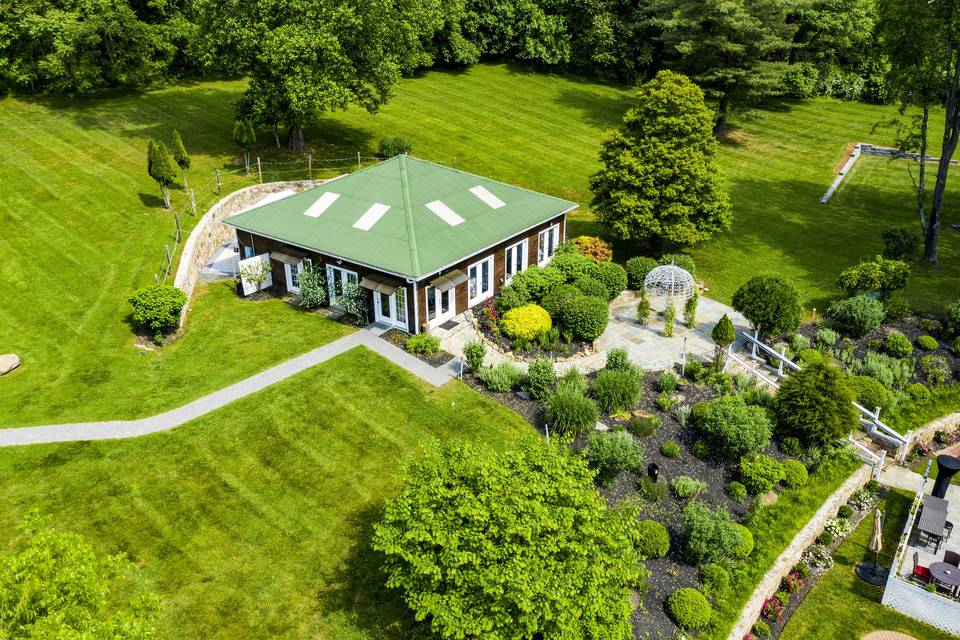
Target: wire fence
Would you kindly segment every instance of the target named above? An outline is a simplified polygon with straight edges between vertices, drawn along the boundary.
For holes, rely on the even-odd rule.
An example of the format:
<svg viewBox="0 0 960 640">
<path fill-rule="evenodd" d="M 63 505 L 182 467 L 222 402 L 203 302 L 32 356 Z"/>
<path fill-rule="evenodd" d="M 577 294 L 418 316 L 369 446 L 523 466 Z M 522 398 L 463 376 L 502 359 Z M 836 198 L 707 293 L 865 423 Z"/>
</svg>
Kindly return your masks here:
<svg viewBox="0 0 960 640">
<path fill-rule="evenodd" d="M 383 158 L 375 156 L 365 156 L 358 152 L 356 156 L 328 158 L 314 157 L 311 153 L 293 160 L 265 160 L 260 157 L 252 157 L 248 166 L 225 166 L 205 174 L 186 172 L 186 184 L 170 187 L 170 209 L 173 225 L 168 241 L 164 243 L 160 269 L 155 274 L 156 284 L 165 284 L 174 272 L 173 268 L 184 240 L 184 235 L 189 233 L 198 218 L 223 197 L 244 187 L 271 182 L 327 179 L 380 162 Z"/>
</svg>

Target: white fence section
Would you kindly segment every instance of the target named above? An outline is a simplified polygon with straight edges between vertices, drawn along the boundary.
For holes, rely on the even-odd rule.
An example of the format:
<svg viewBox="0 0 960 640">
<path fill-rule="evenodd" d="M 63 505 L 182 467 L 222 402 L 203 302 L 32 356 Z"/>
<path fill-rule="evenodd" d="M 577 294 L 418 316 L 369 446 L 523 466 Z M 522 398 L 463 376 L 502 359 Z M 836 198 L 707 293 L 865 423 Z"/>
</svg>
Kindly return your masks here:
<svg viewBox="0 0 960 640">
<path fill-rule="evenodd" d="M 877 454 L 854 439 L 852 436 L 848 435 L 848 440 L 855 448 L 863 460 L 873 466 L 872 475 L 873 479 L 878 480 L 883 471 L 883 466 L 885 462 L 886 455 L 886 451 L 881 451 L 881 453 Z"/>
<path fill-rule="evenodd" d="M 931 463 L 929 461 L 914 500 L 887 580 L 882 599 L 882 604 L 910 617 L 928 624 L 949 633 L 960 636 L 960 603 L 931 592 L 899 577 L 900 571 L 908 552 L 908 543 L 914 522 L 924 495 L 924 489 L 929 477 Z"/>
</svg>

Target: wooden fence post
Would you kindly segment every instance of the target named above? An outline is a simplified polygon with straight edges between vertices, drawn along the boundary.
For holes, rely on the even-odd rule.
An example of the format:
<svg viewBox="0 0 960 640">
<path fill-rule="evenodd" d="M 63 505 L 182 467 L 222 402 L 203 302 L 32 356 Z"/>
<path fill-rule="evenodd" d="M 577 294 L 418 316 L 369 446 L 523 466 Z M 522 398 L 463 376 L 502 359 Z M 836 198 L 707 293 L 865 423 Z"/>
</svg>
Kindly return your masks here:
<svg viewBox="0 0 960 640">
<path fill-rule="evenodd" d="M 190 193 L 191 205 L 193 214 L 196 214 L 196 204 L 195 193 L 193 189 L 191 188 L 189 192 Z"/>
<path fill-rule="evenodd" d="M 308 179 L 312 180 L 312 154 L 308 154 Z"/>
<path fill-rule="evenodd" d="M 166 275 L 169 275 L 171 263 L 172 263 L 172 258 L 169 246 L 165 243 L 164 247 L 166 259 L 166 267 L 165 269 Z"/>
<path fill-rule="evenodd" d="M 181 241 L 181 231 L 178 214 L 174 211 L 175 227 L 176 231 L 175 236 L 175 242 L 178 243 Z"/>
<path fill-rule="evenodd" d="M 220 169 L 216 169 L 217 191 L 218 196 L 221 195 L 221 178 Z"/>
<path fill-rule="evenodd" d="M 261 160 L 260 157 L 257 157 L 258 173 L 259 181 L 261 184 L 263 183 L 262 174 Z"/>
</svg>

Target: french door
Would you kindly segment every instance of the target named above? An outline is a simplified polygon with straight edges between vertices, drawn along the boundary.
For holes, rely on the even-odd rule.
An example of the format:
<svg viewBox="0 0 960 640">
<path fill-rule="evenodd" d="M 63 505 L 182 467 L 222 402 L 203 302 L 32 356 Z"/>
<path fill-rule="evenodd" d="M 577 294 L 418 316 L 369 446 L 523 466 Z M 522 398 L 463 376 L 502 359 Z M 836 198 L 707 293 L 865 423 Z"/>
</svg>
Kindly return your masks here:
<svg viewBox="0 0 960 640">
<path fill-rule="evenodd" d="M 482 301 L 492 296 L 493 292 L 493 255 L 486 258 L 472 265 L 468 269 L 468 307 L 472 307 Z"/>
<path fill-rule="evenodd" d="M 359 281 L 357 273 L 352 271 L 328 264 L 326 267 L 328 291 L 329 302 L 330 306 L 341 307 L 340 298 L 343 294 L 344 286 L 349 283 L 357 285 Z"/>
<path fill-rule="evenodd" d="M 284 263 L 284 267 L 286 279 L 286 287 L 289 292 L 296 293 L 300 293 L 300 285 L 299 278 L 300 274 L 305 267 L 312 264 L 310 258 L 306 258 L 299 263 L 291 265 L 291 264 Z"/>
<path fill-rule="evenodd" d="M 373 292 L 374 301 L 375 317 L 378 322 L 383 322 L 397 327 L 405 331 L 409 331 L 407 319 L 406 288 L 400 287 L 394 293 L 389 296 L 381 292 Z"/>
<path fill-rule="evenodd" d="M 451 288 L 446 291 L 442 291 L 431 285 L 426 287 L 425 291 L 427 312 L 427 320 L 429 325 L 434 326 L 453 318 L 455 314 L 455 288 Z"/>
</svg>

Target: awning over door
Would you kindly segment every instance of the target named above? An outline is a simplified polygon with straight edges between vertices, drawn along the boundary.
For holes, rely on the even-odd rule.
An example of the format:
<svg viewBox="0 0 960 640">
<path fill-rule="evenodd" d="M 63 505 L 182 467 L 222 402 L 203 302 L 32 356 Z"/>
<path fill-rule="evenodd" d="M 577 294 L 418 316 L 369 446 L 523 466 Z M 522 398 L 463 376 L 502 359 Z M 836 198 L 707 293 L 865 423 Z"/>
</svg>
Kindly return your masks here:
<svg viewBox="0 0 960 640">
<path fill-rule="evenodd" d="M 400 281 L 391 278 L 387 276 L 375 273 L 371 273 L 362 279 L 358 286 L 369 290 L 381 293 L 388 296 L 392 295 L 402 284 Z"/>
<path fill-rule="evenodd" d="M 308 254 L 305 252 L 295 248 L 284 245 L 278 249 L 270 253 L 270 259 L 278 261 L 285 264 L 296 265 L 300 263 Z"/>
<path fill-rule="evenodd" d="M 468 279 L 466 274 L 459 270 L 453 270 L 446 274 L 440 276 L 430 282 L 431 285 L 437 288 L 440 292 L 445 292 L 455 287 L 460 284 L 465 283 Z"/>
</svg>

